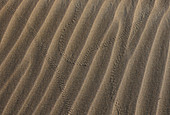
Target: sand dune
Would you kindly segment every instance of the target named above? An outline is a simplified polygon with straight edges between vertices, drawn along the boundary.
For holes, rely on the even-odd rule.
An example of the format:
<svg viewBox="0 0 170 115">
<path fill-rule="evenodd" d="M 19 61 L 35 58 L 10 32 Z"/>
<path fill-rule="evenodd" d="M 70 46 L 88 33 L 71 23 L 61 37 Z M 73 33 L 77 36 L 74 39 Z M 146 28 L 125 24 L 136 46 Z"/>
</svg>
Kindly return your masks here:
<svg viewBox="0 0 170 115">
<path fill-rule="evenodd" d="M 1 0 L 0 3 L 0 115 L 92 115 L 170 115 L 170 84 L 169 80 L 170 74 L 170 14 L 169 0 Z"/>
</svg>

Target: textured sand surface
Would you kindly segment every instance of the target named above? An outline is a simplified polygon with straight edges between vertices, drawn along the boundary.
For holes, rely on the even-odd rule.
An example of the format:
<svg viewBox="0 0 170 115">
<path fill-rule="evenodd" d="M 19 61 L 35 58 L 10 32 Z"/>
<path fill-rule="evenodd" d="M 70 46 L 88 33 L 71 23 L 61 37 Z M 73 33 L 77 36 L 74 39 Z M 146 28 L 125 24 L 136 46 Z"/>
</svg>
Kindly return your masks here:
<svg viewBox="0 0 170 115">
<path fill-rule="evenodd" d="M 170 0 L 0 0 L 0 115 L 170 115 Z"/>
</svg>

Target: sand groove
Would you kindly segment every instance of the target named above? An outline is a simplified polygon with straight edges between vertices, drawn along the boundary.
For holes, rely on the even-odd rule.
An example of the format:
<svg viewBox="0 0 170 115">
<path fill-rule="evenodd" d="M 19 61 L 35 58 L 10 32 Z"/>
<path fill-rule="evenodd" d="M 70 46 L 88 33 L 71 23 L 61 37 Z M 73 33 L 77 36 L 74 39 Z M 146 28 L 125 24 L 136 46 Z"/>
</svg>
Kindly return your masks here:
<svg viewBox="0 0 170 115">
<path fill-rule="evenodd" d="M 0 114 L 5 115 L 97 115 L 170 115 L 170 90 L 169 92 L 170 84 L 170 20 L 170 11 L 169 0 L 1 0 L 0 3 Z"/>
</svg>

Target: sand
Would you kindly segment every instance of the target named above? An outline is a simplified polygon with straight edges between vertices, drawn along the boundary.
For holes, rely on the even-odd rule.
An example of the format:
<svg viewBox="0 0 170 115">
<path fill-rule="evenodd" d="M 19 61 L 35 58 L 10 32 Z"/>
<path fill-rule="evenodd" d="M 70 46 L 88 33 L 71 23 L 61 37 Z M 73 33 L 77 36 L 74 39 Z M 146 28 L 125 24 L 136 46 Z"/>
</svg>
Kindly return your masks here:
<svg viewBox="0 0 170 115">
<path fill-rule="evenodd" d="M 170 11 L 169 0 L 1 0 L 0 3 L 0 115 L 170 115 L 170 23 Z"/>
</svg>

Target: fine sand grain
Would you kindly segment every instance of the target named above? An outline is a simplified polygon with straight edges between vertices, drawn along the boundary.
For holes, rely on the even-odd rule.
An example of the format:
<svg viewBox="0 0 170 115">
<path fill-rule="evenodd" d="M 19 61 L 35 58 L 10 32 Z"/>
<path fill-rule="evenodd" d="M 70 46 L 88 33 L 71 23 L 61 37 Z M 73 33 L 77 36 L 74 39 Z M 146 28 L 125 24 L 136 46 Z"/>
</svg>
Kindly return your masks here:
<svg viewBox="0 0 170 115">
<path fill-rule="evenodd" d="M 170 115 L 170 0 L 1 0 L 0 3 L 0 115 Z"/>
</svg>

